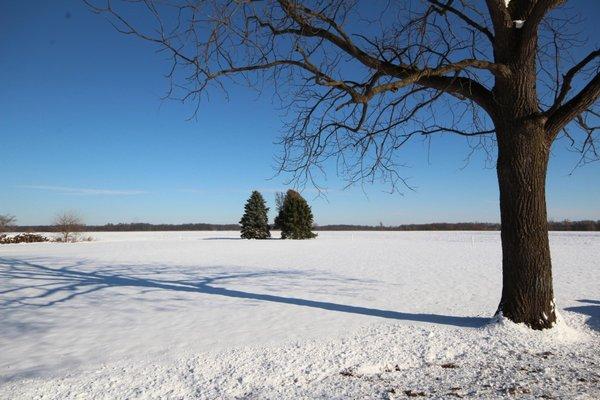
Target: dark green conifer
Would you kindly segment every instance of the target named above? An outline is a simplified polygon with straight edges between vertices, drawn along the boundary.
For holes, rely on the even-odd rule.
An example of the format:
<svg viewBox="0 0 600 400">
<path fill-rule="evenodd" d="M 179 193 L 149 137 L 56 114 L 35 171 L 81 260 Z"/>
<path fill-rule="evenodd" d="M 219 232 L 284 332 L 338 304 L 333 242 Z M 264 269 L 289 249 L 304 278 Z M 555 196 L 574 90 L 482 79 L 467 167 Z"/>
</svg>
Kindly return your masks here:
<svg viewBox="0 0 600 400">
<path fill-rule="evenodd" d="M 293 190 L 288 190 L 279 211 L 279 213 L 275 221 L 278 228 L 281 229 L 281 239 L 309 239 L 318 236 L 312 232 L 313 222 L 313 215 L 310 207 L 304 198 L 297 192 Z"/>
<path fill-rule="evenodd" d="M 245 239 L 265 239 L 270 238 L 270 234 L 268 222 L 268 208 L 262 195 L 257 191 L 253 191 L 245 206 L 244 214 L 240 221 L 241 227 L 241 237 Z"/>
</svg>

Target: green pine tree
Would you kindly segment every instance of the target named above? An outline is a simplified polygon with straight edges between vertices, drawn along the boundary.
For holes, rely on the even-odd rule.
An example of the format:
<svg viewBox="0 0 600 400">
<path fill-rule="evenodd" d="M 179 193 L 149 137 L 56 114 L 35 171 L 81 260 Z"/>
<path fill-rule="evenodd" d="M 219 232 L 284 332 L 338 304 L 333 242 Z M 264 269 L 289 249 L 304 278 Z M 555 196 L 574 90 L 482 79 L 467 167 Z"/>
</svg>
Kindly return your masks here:
<svg viewBox="0 0 600 400">
<path fill-rule="evenodd" d="M 245 206 L 244 214 L 240 220 L 241 228 L 241 237 L 245 239 L 265 239 L 270 238 L 270 234 L 268 222 L 268 208 L 262 195 L 257 191 L 253 191 Z"/>
<path fill-rule="evenodd" d="M 293 190 L 288 190 L 281 206 L 276 220 L 276 224 L 281 231 L 281 239 L 307 239 L 314 238 L 318 235 L 312 232 L 313 220 L 312 210 L 304 198 L 297 192 Z"/>
</svg>

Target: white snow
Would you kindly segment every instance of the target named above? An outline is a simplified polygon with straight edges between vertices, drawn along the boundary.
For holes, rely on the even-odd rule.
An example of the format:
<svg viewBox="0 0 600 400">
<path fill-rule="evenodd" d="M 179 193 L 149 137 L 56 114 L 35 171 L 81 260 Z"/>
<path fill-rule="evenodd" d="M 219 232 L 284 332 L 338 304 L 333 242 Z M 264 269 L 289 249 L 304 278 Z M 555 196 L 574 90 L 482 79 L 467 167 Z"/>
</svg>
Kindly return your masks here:
<svg viewBox="0 0 600 400">
<path fill-rule="evenodd" d="M 0 398 L 22 399 L 218 398 L 401 398 L 421 392 L 431 398 L 465 397 L 496 398 L 504 395 L 543 396 L 588 399 L 600 397 L 599 312 L 600 233 L 551 233 L 556 305 L 562 316 L 554 329 L 538 333 L 499 317 L 495 323 L 487 324 L 497 305 L 501 287 L 501 256 L 498 232 L 321 232 L 316 240 L 305 241 L 237 241 L 238 232 L 162 232 L 158 233 L 92 233 L 96 241 L 75 244 L 45 243 L 0 246 Z"/>
<path fill-rule="evenodd" d="M 524 20 L 514 20 L 513 23 L 515 24 L 515 28 L 519 29 L 522 28 L 525 22 Z"/>
</svg>

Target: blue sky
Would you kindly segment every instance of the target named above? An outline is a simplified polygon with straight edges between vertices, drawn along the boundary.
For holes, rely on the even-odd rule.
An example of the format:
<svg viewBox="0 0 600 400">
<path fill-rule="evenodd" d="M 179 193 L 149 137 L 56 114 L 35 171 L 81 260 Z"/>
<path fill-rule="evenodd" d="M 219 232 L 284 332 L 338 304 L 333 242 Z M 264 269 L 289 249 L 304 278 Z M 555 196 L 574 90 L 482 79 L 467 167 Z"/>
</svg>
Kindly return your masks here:
<svg viewBox="0 0 600 400">
<path fill-rule="evenodd" d="M 160 99 L 168 86 L 164 76 L 169 66 L 151 45 L 119 34 L 101 17 L 91 14 L 80 1 L 26 1 L 8 0 L 1 2 L 0 47 L 0 213 L 15 214 L 21 224 L 48 224 L 60 210 L 77 210 L 89 225 L 113 222 L 143 222 L 166 223 L 199 222 L 229 223 L 238 221 L 244 203 L 252 189 L 261 190 L 273 208 L 275 191 L 285 189 L 286 176 L 273 177 L 277 147 L 274 143 L 283 128 L 279 112 L 268 96 L 261 97 L 245 88 L 231 88 L 229 101 L 216 91 L 204 102 L 197 119 L 189 121 L 192 106 Z M 416 190 L 402 190 L 403 194 L 389 194 L 385 185 L 371 185 L 343 190 L 344 183 L 336 178 L 334 170 L 328 171 L 328 198 L 317 198 L 314 189 L 306 188 L 303 193 L 312 205 L 317 223 L 395 224 L 440 221 L 499 221 L 498 194 L 495 169 L 485 168 L 483 154 L 478 154 L 464 167 L 469 148 L 462 137 L 436 137 L 429 148 L 421 141 L 413 142 L 405 158 L 410 167 L 402 171 Z M 553 150 L 547 184 L 549 217 L 553 219 L 600 219 L 600 164 L 596 163 L 569 174 L 578 157 L 559 143 Z M 598 2 L 579 1 L 588 15 L 600 15 Z M 589 24 L 590 37 L 600 37 L 598 27 Z"/>
</svg>

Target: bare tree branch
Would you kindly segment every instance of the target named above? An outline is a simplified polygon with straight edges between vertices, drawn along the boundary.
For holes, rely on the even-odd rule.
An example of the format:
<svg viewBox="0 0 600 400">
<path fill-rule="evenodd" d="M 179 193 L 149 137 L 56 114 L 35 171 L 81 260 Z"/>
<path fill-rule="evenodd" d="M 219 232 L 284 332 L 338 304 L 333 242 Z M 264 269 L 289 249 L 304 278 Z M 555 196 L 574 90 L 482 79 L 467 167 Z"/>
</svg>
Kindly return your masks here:
<svg viewBox="0 0 600 400">
<path fill-rule="evenodd" d="M 549 139 L 553 139 L 558 132 L 562 128 L 579 115 L 583 113 L 597 101 L 600 96 L 600 73 L 597 73 L 593 79 L 577 94 L 551 114 L 546 123 L 546 127 Z"/>
<path fill-rule="evenodd" d="M 576 74 L 582 70 L 586 65 L 596 58 L 600 56 L 600 50 L 598 49 L 591 52 L 583 59 L 578 63 L 566 72 L 563 76 L 563 82 L 557 95 L 553 105 L 547 112 L 548 115 L 552 114 L 563 102 L 568 93 L 571 89 L 571 85 L 572 81 Z"/>
<path fill-rule="evenodd" d="M 290 172 L 301 181 L 316 184 L 314 173 L 322 173 L 320 163 L 335 159 L 338 170 L 352 182 L 376 175 L 385 180 L 402 182 L 394 168 L 404 166 L 397 159 L 396 151 L 414 137 L 444 132 L 466 137 L 483 137 L 474 146 L 490 154 L 496 144 L 485 138 L 495 136 L 494 123 L 506 120 L 513 98 L 501 100 L 495 95 L 499 85 L 509 84 L 523 73 L 505 61 L 516 55 L 534 60 L 539 56 L 539 105 L 530 108 L 530 119 L 544 115 L 550 141 L 569 121 L 587 111 L 593 102 L 593 85 L 570 99 L 568 95 L 574 79 L 596 59 L 596 50 L 566 72 L 560 81 L 562 41 L 570 42 L 563 23 L 552 27 L 547 13 L 562 2 L 558 0 L 512 0 L 507 7 L 504 0 L 487 0 L 484 9 L 466 0 L 430 0 L 404 7 L 401 2 L 387 4 L 384 13 L 394 17 L 391 26 L 384 26 L 385 14 L 374 18 L 378 22 L 361 31 L 347 21 L 355 12 L 356 3 L 340 0 L 273 0 L 233 2 L 214 0 L 191 2 L 177 0 L 101 1 L 85 0 L 95 12 L 104 13 L 119 31 L 156 44 L 171 58 L 169 97 L 196 102 L 196 112 L 201 109 L 201 100 L 214 85 L 226 94 L 228 82 L 239 82 L 258 88 L 263 77 L 274 83 L 271 87 L 289 118 L 281 142 L 283 151 L 280 170 Z M 113 7 L 113 3 L 123 6 L 141 6 L 156 22 L 155 29 L 144 29 Z M 538 38 L 538 26 L 543 26 L 550 35 Z M 522 29 L 516 29 L 513 20 L 526 20 Z M 544 101 L 550 93 L 553 99 L 550 106 Z"/>
<path fill-rule="evenodd" d="M 430 3 L 435 6 L 435 11 L 441 14 L 448 11 L 454 14 L 469 25 L 485 35 L 489 40 L 492 44 L 494 41 L 494 37 L 491 31 L 486 27 L 476 22 L 468 16 L 462 12 L 451 6 L 452 1 L 451 0 L 444 4 L 437 0 L 426 0 Z"/>
</svg>

